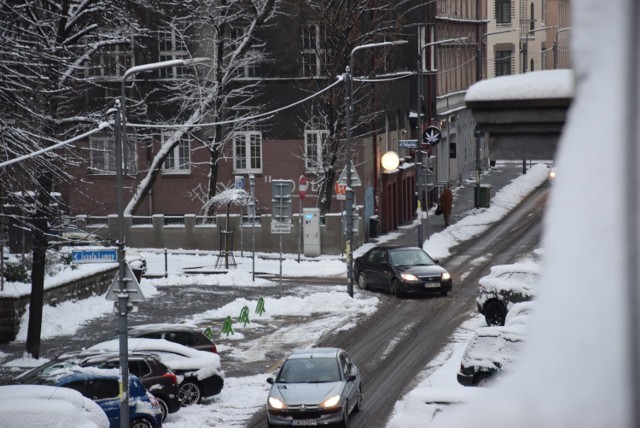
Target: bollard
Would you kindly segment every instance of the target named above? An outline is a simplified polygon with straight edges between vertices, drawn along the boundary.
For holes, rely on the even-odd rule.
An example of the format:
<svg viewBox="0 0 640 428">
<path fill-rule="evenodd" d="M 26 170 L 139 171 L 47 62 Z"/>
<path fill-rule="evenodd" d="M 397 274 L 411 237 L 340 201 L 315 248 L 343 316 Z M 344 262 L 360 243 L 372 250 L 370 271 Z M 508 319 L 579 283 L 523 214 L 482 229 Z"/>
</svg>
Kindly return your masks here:
<svg viewBox="0 0 640 428">
<path fill-rule="evenodd" d="M 243 323 L 244 326 L 246 326 L 246 324 L 250 323 L 249 316 L 249 308 L 246 306 L 245 305 L 242 309 L 237 321 Z"/>
<path fill-rule="evenodd" d="M 164 256 L 165 268 L 164 277 L 167 278 L 168 276 L 168 259 L 167 248 L 165 248 L 164 251 Z"/>
<path fill-rule="evenodd" d="M 257 304 L 255 312 L 261 316 L 266 310 L 265 309 L 264 302 L 264 298 L 262 297 L 260 297 Z"/>
<path fill-rule="evenodd" d="M 227 335 L 228 336 L 230 334 L 234 334 L 234 332 L 232 326 L 233 322 L 231 317 L 229 316 L 228 315 L 223 324 L 223 326 L 222 333 Z"/>
</svg>

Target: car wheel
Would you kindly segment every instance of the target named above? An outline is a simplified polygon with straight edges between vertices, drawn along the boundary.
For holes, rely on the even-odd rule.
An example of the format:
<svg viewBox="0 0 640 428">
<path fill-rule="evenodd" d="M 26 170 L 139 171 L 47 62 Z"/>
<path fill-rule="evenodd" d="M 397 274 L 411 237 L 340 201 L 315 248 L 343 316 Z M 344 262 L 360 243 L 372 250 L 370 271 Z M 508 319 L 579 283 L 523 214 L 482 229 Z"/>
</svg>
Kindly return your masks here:
<svg viewBox="0 0 640 428">
<path fill-rule="evenodd" d="M 162 415 L 162 422 L 165 422 L 169 412 L 168 406 L 165 400 L 161 398 L 155 397 L 158 402 Z"/>
<path fill-rule="evenodd" d="M 443 290 L 440 292 L 441 296 L 446 297 L 448 294 L 448 290 Z"/>
<path fill-rule="evenodd" d="M 358 397 L 356 404 L 354 408 L 354 411 L 359 411 L 362 409 L 363 401 L 363 397 L 362 388 L 363 387 L 359 386 L 359 390 Z"/>
<path fill-rule="evenodd" d="M 199 403 L 202 397 L 202 393 L 199 385 L 195 381 L 187 380 L 180 384 L 179 391 L 179 400 L 182 406 L 185 406 Z"/>
<path fill-rule="evenodd" d="M 358 278 L 357 284 L 358 282 L 358 287 L 363 290 L 367 290 L 368 288 L 367 281 L 366 283 L 366 278 L 364 272 L 360 272 L 357 278 Z"/>
<path fill-rule="evenodd" d="M 505 320 L 506 316 L 506 309 L 504 305 L 500 302 L 496 300 L 491 300 L 486 303 L 484 308 L 485 318 L 487 325 L 492 326 L 504 325 Z"/>
<path fill-rule="evenodd" d="M 153 424 L 148 420 L 142 418 L 138 418 L 133 420 L 130 424 L 130 428 L 153 428 Z"/>
<path fill-rule="evenodd" d="M 342 422 L 340 423 L 340 427 L 343 428 L 348 428 L 349 410 L 349 405 L 348 401 L 345 401 L 345 404 L 343 414 Z"/>
<path fill-rule="evenodd" d="M 392 280 L 391 287 L 391 291 L 393 295 L 397 297 L 401 297 L 401 293 L 399 281 L 395 278 Z"/>
</svg>

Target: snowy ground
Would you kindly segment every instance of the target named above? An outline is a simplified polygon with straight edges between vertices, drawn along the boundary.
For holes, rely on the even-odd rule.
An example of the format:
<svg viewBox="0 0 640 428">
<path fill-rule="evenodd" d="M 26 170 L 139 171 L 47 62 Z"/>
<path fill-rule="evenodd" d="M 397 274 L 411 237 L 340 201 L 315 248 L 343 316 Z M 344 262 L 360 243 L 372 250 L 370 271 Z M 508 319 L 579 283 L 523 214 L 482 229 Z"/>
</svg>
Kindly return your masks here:
<svg viewBox="0 0 640 428">
<path fill-rule="evenodd" d="M 253 314 L 257 301 L 238 299 L 220 308 L 216 308 L 185 320 L 195 323 L 205 320 L 218 320 L 239 314 L 242 307 L 248 306 L 252 312 L 251 323 L 245 326 L 236 322 L 233 326 L 235 335 L 216 338 L 218 342 L 243 341 L 246 329 L 256 329 L 281 317 L 294 316 L 301 313 L 314 314 L 313 322 L 288 326 L 285 335 L 280 329 L 277 335 L 242 344 L 242 351 L 230 354 L 235 358 L 258 363 L 270 346 L 278 346 L 284 339 L 298 346 L 313 346 L 324 332 L 341 328 L 349 329 L 359 320 L 375 312 L 379 301 L 377 297 L 369 294 L 356 294 L 353 299 L 349 299 L 344 286 L 323 287 L 321 291 L 301 291 L 295 295 L 279 298 L 267 298 L 265 304 L 266 312 L 261 316 Z M 398 402 L 388 427 L 423 427 L 437 414 L 436 407 L 424 403 L 444 398 L 465 401 L 469 395 L 478 394 L 477 389 L 460 387 L 457 383 L 455 375 L 464 346 L 477 327 L 484 325 L 484 319 L 474 315 L 452 336 L 450 344 L 439 357 L 426 367 L 416 388 Z M 265 374 L 247 377 L 227 377 L 221 394 L 201 404 L 184 409 L 170 416 L 164 427 L 203 427 L 207 426 L 238 427 L 244 426 L 251 415 L 265 405 L 268 386 L 265 379 L 272 375 L 273 367 L 265 367 Z M 462 220 L 439 233 L 432 235 L 424 247 L 433 257 L 442 258 L 449 256 L 449 249 L 458 243 L 481 233 L 492 224 L 502 218 L 525 196 L 547 179 L 548 169 L 545 164 L 536 164 L 524 175 L 519 177 L 496 194 L 490 207 L 473 210 Z M 182 275 L 183 269 L 211 265 L 212 253 L 191 251 L 171 253 L 167 278 L 143 279 L 140 283 L 146 298 L 152 299 L 165 287 L 180 284 L 200 285 L 210 287 L 266 287 L 279 285 L 277 280 L 253 279 L 251 274 L 252 260 L 246 251 L 243 258 L 236 256 L 238 268 L 226 274 L 212 275 Z M 95 297 L 84 301 L 44 307 L 42 338 L 71 335 L 86 321 L 110 313 L 114 305 L 101 297 Z M 298 262 L 296 254 L 285 254 L 281 269 L 284 276 L 346 276 L 346 265 L 339 257 L 324 257 Z M 164 254 L 141 249 L 147 260 L 149 274 L 164 274 Z M 280 273 L 280 261 L 272 253 L 269 258 L 256 257 L 256 272 Z M 0 363 L 6 366 L 21 368 L 42 364 L 42 360 L 24 358 L 12 360 L 0 353 Z M 8 283 L 0 296 L 20 294 L 26 289 L 23 284 Z M 78 271 L 60 273 L 54 278 L 48 279 L 47 284 L 68 279 L 68 275 L 76 275 Z M 25 341 L 27 316 L 24 316 L 17 341 Z M 356 257 L 370 248 L 372 244 L 366 244 L 355 251 Z"/>
</svg>

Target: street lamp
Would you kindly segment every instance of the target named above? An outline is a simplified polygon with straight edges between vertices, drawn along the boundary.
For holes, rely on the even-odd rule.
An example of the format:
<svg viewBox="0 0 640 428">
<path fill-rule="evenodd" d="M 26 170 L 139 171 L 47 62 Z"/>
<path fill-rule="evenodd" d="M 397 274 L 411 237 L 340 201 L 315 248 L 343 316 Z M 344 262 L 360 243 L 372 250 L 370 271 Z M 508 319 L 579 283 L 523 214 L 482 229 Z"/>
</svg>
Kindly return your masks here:
<svg viewBox="0 0 640 428">
<path fill-rule="evenodd" d="M 353 55 L 359 50 L 387 46 L 394 46 L 408 43 L 407 39 L 392 41 L 367 44 L 357 46 L 350 52 L 350 62 L 345 71 L 346 97 L 346 115 L 345 119 L 346 133 L 346 145 L 345 149 L 346 155 L 346 177 L 347 181 L 346 188 L 346 255 L 347 263 L 348 291 L 349 296 L 353 298 L 353 280 L 352 276 L 353 266 L 352 254 L 353 234 L 353 202 L 354 198 L 352 186 L 351 153 L 351 126 L 350 119 L 353 101 L 352 90 Z"/>
<path fill-rule="evenodd" d="M 422 82 L 421 76 L 422 72 L 422 61 L 423 53 L 425 49 L 436 45 L 466 41 L 468 37 L 455 38 L 437 41 L 428 43 L 421 47 L 419 53 L 417 63 L 417 113 L 416 126 L 418 130 L 417 135 L 418 140 L 415 154 L 416 176 L 416 193 L 417 207 L 421 206 L 422 197 L 426 183 L 422 183 L 419 177 L 423 177 L 423 170 L 427 168 L 422 164 L 420 154 L 421 140 L 420 142 L 423 125 L 421 110 Z M 422 248 L 424 240 L 423 232 L 422 209 L 418 209 L 419 218 L 418 237 L 418 247 Z M 427 217 L 427 222 L 426 233 L 428 238 L 429 233 L 428 202 L 426 207 Z M 433 71 L 430 66 L 429 72 Z"/>
<path fill-rule="evenodd" d="M 527 72 L 528 50 L 528 46 L 529 34 L 533 34 L 533 33 L 549 29 L 556 28 L 558 27 L 556 26 L 547 26 L 528 31 L 525 36 L 525 44 L 522 51 L 523 57 L 522 72 L 525 73 Z"/>
<path fill-rule="evenodd" d="M 558 35 L 562 32 L 567 31 L 572 29 L 572 27 L 567 27 L 565 28 L 559 29 L 556 33 L 554 40 L 552 50 L 553 48 L 554 58 L 553 62 L 554 66 L 554 69 L 557 69 L 558 61 Z"/>
<path fill-rule="evenodd" d="M 185 66 L 199 63 L 209 60 L 207 58 L 186 59 L 172 60 L 134 66 L 126 70 L 121 80 L 121 95 L 120 100 L 116 100 L 116 115 L 115 119 L 116 141 L 116 174 L 118 223 L 117 228 L 118 289 L 118 307 L 119 323 L 118 329 L 119 339 L 119 360 L 121 371 L 120 422 L 120 427 L 125 428 L 129 426 L 129 391 L 128 358 L 127 317 L 129 311 L 128 302 L 129 298 L 125 282 L 126 271 L 125 258 L 124 229 L 124 207 L 122 190 L 123 184 L 123 147 L 126 142 L 126 105 L 125 86 L 127 78 L 137 73 L 178 66 Z"/>
<path fill-rule="evenodd" d="M 480 182 L 481 170 L 480 147 L 480 143 L 483 134 L 476 125 L 474 133 L 476 141 L 476 182 L 474 194 L 474 204 L 475 208 L 480 208 Z M 485 33 L 477 43 L 476 52 L 476 56 L 477 60 L 476 65 L 476 81 L 482 80 L 482 71 L 483 67 L 482 60 L 482 46 L 485 40 L 488 36 L 498 34 L 517 31 L 520 29 L 518 28 L 510 28 L 512 29 L 499 30 Z"/>
</svg>

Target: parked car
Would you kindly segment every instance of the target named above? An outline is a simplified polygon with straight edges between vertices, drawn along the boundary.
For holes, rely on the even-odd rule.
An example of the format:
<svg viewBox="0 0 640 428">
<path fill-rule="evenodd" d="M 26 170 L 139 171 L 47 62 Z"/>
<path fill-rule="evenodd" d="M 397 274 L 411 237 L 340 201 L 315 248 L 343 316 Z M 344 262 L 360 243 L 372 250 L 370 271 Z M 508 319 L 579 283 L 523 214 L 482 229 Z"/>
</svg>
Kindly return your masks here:
<svg viewBox="0 0 640 428">
<path fill-rule="evenodd" d="M 125 259 L 129 266 L 139 282 L 142 278 L 142 277 L 147 271 L 147 264 L 146 259 L 142 253 L 132 248 L 126 248 L 125 253 Z"/>
<path fill-rule="evenodd" d="M 521 326 L 515 325 L 499 326 L 483 327 L 477 330 L 467 346 L 463 355 L 457 377 L 458 382 L 465 386 L 485 386 L 500 373 L 510 370 L 517 364 L 521 348 L 525 341 L 526 336 Z"/>
<path fill-rule="evenodd" d="M 447 270 L 438 265 L 438 260 L 434 260 L 422 249 L 415 247 L 406 247 L 385 245 L 373 248 L 354 260 L 353 274 L 360 289 L 378 288 L 390 292 L 396 296 L 407 294 L 439 293 L 444 296 L 452 289 L 452 279 Z"/>
<path fill-rule="evenodd" d="M 195 349 L 162 339 L 128 338 L 128 349 L 132 352 L 150 352 L 157 356 L 161 362 L 171 369 L 177 376 L 179 389 L 178 393 L 180 404 L 185 405 L 199 403 L 203 397 L 209 397 L 219 394 L 224 384 L 224 372 L 221 367 L 220 358 L 218 354 Z M 119 348 L 119 340 L 115 339 L 90 346 L 89 351 L 106 351 L 117 352 Z"/>
<path fill-rule="evenodd" d="M 93 401 L 85 397 L 77 391 L 66 388 L 43 385 L 5 385 L 0 387 L 0 420 L 3 426 L 14 428 L 109 428 L 109 419 L 100 406 Z"/>
<path fill-rule="evenodd" d="M 210 352 L 217 353 L 217 349 L 216 345 L 203 330 L 194 325 L 184 324 L 158 323 L 154 324 L 145 324 L 128 327 L 128 336 L 135 338 L 162 339 L 195 349 Z M 118 332 L 111 332 L 98 341 L 102 342 L 118 338 Z"/>
<path fill-rule="evenodd" d="M 215 343 L 204 333 L 202 329 L 192 325 L 182 324 L 146 324 L 142 325 L 132 326 L 128 329 L 130 337 L 156 339 L 163 339 L 198 350 L 217 353 L 217 348 Z"/>
<path fill-rule="evenodd" d="M 531 300 L 534 296 L 535 285 L 539 278 L 539 265 L 534 262 L 523 262 L 514 264 L 493 266 L 489 275 L 482 277 L 479 282 L 479 294 L 476 300 L 478 310 L 485 318 L 487 325 L 504 325 L 508 310 L 516 303 Z"/>
<path fill-rule="evenodd" d="M 59 371 L 38 377 L 34 383 L 68 388 L 78 391 L 84 396 L 96 402 L 108 417 L 111 428 L 120 428 L 120 399 L 119 374 L 115 374 L 113 370 L 103 370 L 92 368 L 81 368 L 77 367 L 71 370 Z M 162 428 L 162 414 L 158 402 L 152 394 L 148 393 L 139 379 L 134 375 L 129 376 L 129 428 Z"/>
<path fill-rule="evenodd" d="M 161 410 L 163 423 L 169 414 L 177 412 L 180 408 L 179 394 L 177 376 L 152 353 L 130 353 L 128 357 L 129 372 L 139 378 L 147 390 L 152 393 L 157 400 Z M 36 378 L 70 370 L 76 367 L 95 367 L 109 369 L 120 369 L 119 353 L 111 352 L 80 351 L 63 354 L 52 360 L 42 365 L 25 372 L 13 379 L 14 383 L 22 384 L 34 383 Z"/>
<path fill-rule="evenodd" d="M 363 399 L 362 382 L 359 370 L 344 350 L 336 348 L 312 348 L 297 350 L 289 355 L 279 370 L 276 379 L 269 377 L 267 381 L 271 386 L 267 401 L 268 427 L 283 426 L 301 426 L 337 424 L 343 427 L 347 427 L 350 413 L 361 408 Z"/>
</svg>

